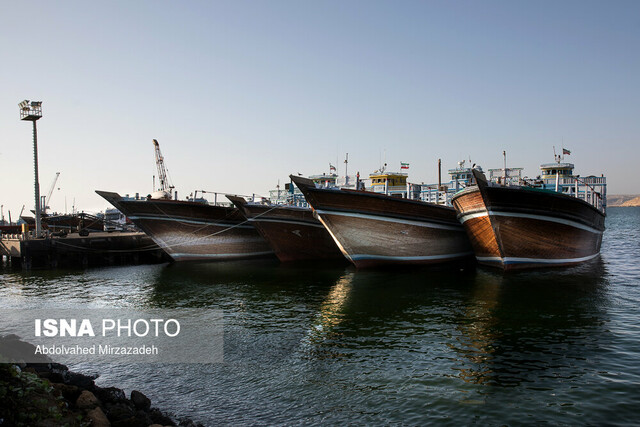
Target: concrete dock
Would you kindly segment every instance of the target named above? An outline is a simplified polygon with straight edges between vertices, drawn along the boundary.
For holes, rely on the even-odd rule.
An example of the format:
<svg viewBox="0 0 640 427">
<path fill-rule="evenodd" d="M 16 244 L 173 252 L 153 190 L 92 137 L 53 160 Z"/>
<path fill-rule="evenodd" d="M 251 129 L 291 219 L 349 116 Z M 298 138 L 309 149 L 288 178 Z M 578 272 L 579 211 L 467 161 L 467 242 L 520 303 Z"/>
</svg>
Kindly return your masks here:
<svg viewBox="0 0 640 427">
<path fill-rule="evenodd" d="M 171 259 L 145 233 L 137 232 L 94 232 L 86 236 L 81 236 L 77 233 L 72 233 L 64 237 L 49 237 L 37 239 L 28 239 L 21 235 L 3 235 L 0 239 L 0 254 L 10 259 L 12 266 L 28 270 L 33 269 L 91 267 L 116 265 L 143 264 L 166 262 Z"/>
</svg>

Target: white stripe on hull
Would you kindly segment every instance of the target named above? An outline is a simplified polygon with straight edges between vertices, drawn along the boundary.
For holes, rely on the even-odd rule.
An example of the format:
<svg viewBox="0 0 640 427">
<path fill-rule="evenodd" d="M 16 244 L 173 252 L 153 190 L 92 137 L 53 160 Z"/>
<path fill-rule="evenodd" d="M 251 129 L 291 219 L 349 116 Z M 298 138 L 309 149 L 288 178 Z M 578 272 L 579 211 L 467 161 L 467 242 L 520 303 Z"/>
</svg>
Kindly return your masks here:
<svg viewBox="0 0 640 427">
<path fill-rule="evenodd" d="M 299 225 L 319 228 L 324 229 L 325 227 L 321 224 L 317 224 L 301 221 L 294 220 L 276 219 L 254 218 L 250 218 L 249 221 L 252 222 L 266 222 L 281 223 Z"/>
<path fill-rule="evenodd" d="M 423 227 L 440 229 L 464 232 L 464 229 L 458 226 L 448 225 L 424 221 L 408 220 L 382 216 L 365 214 L 348 212 L 343 212 L 327 210 L 317 210 L 316 212 L 320 215 L 326 214 L 331 215 L 359 218 L 403 224 Z"/>
<path fill-rule="evenodd" d="M 216 223 L 203 220 L 183 219 L 165 216 L 128 216 L 132 220 L 136 220 L 169 221 L 190 224 L 206 225 L 215 226 L 226 228 L 238 228 L 253 229 L 254 227 L 250 225 L 232 224 Z"/>
<path fill-rule="evenodd" d="M 464 214 L 458 219 L 463 223 L 471 219 L 489 216 L 496 216 L 520 218 L 533 219 L 538 220 L 558 223 L 591 232 L 597 234 L 602 234 L 602 231 L 582 224 L 574 221 L 558 218 L 541 215 L 517 213 L 495 211 L 491 210 Z"/>
<path fill-rule="evenodd" d="M 324 220 L 321 213 L 332 214 L 335 212 L 327 211 L 315 211 L 319 213 L 318 219 L 322 223 L 329 233 L 340 250 L 346 258 L 354 264 L 358 261 L 365 260 L 385 260 L 397 262 L 401 262 L 439 260 L 453 259 L 465 257 L 474 255 L 472 251 L 461 253 L 417 256 L 390 256 L 366 254 L 349 254 L 336 237 L 331 229 Z M 451 227 L 453 229 L 458 231 L 458 228 Z M 412 225 L 425 225 L 421 224 L 409 224 Z M 401 223 L 405 224 L 408 222 L 402 221 Z M 372 219 L 379 219 L 377 216 Z"/>
<path fill-rule="evenodd" d="M 351 260 L 380 260 L 403 261 L 420 261 L 450 259 L 465 257 L 473 255 L 473 252 L 463 252 L 465 253 L 445 254 L 438 255 L 418 256 L 389 256 L 379 255 L 361 254 L 357 254 L 351 255 Z"/>
<path fill-rule="evenodd" d="M 537 264 L 535 263 L 544 264 L 556 264 L 577 263 L 587 261 L 596 257 L 600 254 L 598 253 L 584 257 L 577 258 L 555 259 L 533 258 L 507 257 L 502 258 L 500 257 L 481 257 L 477 256 L 476 259 L 480 262 L 495 262 L 505 264 L 515 264 L 528 263 Z"/>
</svg>

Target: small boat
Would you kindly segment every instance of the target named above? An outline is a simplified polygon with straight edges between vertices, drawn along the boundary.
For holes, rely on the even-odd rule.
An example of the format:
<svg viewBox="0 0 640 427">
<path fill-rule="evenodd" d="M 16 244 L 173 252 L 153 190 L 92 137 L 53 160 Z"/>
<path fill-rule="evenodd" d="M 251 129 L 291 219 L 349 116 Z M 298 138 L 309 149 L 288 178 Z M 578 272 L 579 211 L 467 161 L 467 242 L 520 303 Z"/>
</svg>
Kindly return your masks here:
<svg viewBox="0 0 640 427">
<path fill-rule="evenodd" d="M 541 165 L 541 177 L 535 180 L 521 179 L 520 169 L 492 169 L 489 180 L 481 171 L 473 170 L 476 184 L 457 193 L 452 200 L 460 221 L 466 229 L 474 249 L 477 261 L 481 264 L 509 270 L 550 266 L 569 266 L 598 257 L 605 225 L 606 193 L 606 177 L 582 177 L 573 175 L 574 164 L 562 162 L 563 158 L 557 155 L 555 163 Z"/>
<path fill-rule="evenodd" d="M 241 210 L 247 219 L 268 242 L 281 262 L 286 262 L 308 260 L 332 260 L 345 259 L 323 224 L 315 218 L 310 208 L 293 204 L 276 204 L 249 202 L 243 197 L 227 195 L 227 197 L 235 206 Z"/>
<path fill-rule="evenodd" d="M 273 256 L 273 252 L 254 226 L 248 223 L 238 209 L 217 204 L 210 204 L 203 200 L 174 200 L 162 194 L 157 198 L 125 198 L 114 192 L 95 191 L 109 202 L 149 236 L 176 261 L 195 260 L 228 260 L 266 257 Z"/>
<path fill-rule="evenodd" d="M 455 210 L 451 207 L 407 198 L 406 174 L 378 171 L 373 184 L 386 189 L 385 193 L 360 190 L 360 183 L 356 183 L 356 189 L 318 188 L 313 180 L 291 175 L 291 179 L 302 192 L 314 211 L 317 218 L 326 228 L 344 255 L 358 268 L 388 265 L 415 264 L 432 264 L 462 261 L 472 257 L 473 253 L 464 229 L 457 220 Z"/>
</svg>

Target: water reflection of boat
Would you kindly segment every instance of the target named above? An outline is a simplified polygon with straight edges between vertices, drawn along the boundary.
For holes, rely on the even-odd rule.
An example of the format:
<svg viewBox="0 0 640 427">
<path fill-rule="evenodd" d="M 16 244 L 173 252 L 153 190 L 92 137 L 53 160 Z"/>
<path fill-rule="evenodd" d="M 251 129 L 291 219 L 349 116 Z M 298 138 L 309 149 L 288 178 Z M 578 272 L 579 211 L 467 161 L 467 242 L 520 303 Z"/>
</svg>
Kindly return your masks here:
<svg viewBox="0 0 640 427">
<path fill-rule="evenodd" d="M 269 243 L 278 258 L 283 262 L 310 260 L 344 259 L 344 257 L 323 225 L 314 217 L 311 209 L 292 205 L 275 205 L 247 202 L 243 197 L 227 195 L 227 198 L 239 208 L 247 219 Z"/>
<path fill-rule="evenodd" d="M 125 199 L 116 193 L 100 191 L 95 191 L 123 213 L 148 235 L 176 261 L 191 260 L 223 260 L 253 258 L 271 256 L 273 252 L 265 241 L 251 224 L 247 224 L 239 210 L 231 207 L 194 201 L 182 201 L 165 198 Z"/>
<path fill-rule="evenodd" d="M 593 263 L 585 264 L 563 270 L 533 271 L 521 272 L 508 276 L 490 271 L 478 270 L 470 297 L 454 321 L 459 334 L 454 334 L 457 342 L 450 346 L 459 355 L 453 368 L 464 382 L 510 387 L 526 382 L 532 387 L 543 387 L 547 379 L 580 376 L 583 372 L 581 361 L 590 359 L 592 354 L 598 353 L 597 343 L 602 341 L 596 335 L 607 333 L 603 327 L 602 310 L 606 280 L 604 264 L 599 260 Z"/>
<path fill-rule="evenodd" d="M 303 341 L 303 348 L 308 345 L 304 350 L 314 353 L 317 358 L 321 354 L 333 356 L 338 354 L 327 349 L 321 351 L 322 343 L 338 335 L 336 329 L 346 317 L 344 310 L 350 297 L 353 284 L 354 272 L 345 272 L 336 282 L 320 306 L 315 319 L 308 331 L 307 335 Z"/>
<path fill-rule="evenodd" d="M 345 256 L 358 267 L 369 267 L 390 264 L 433 264 L 464 260 L 472 256 L 472 250 L 464 229 L 457 220 L 455 210 L 451 207 L 371 192 L 345 189 L 317 188 L 313 181 L 292 175 L 291 178 L 304 194 L 307 201 L 314 209 L 318 218 L 327 229 Z"/>
</svg>

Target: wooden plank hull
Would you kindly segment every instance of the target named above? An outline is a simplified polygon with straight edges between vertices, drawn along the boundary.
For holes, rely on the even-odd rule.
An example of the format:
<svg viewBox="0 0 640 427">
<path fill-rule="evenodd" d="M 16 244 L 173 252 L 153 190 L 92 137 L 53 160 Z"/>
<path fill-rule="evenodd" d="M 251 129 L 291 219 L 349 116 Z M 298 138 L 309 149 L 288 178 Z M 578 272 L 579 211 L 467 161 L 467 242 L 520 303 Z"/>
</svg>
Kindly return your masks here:
<svg viewBox="0 0 640 427">
<path fill-rule="evenodd" d="M 97 232 L 104 231 L 104 221 L 94 217 L 90 218 L 82 218 L 82 214 L 69 215 L 63 214 L 61 215 L 49 215 L 41 217 L 41 223 L 43 230 L 47 229 L 53 232 L 58 232 L 62 231 L 69 232 L 74 232 L 80 229 L 85 229 L 91 232 Z M 33 217 L 22 216 L 21 219 L 26 222 L 32 231 L 35 227 L 35 218 Z"/>
<path fill-rule="evenodd" d="M 477 259 L 480 264 L 502 268 L 508 270 L 573 265 L 597 257 L 600 250 L 605 218 L 604 214 L 584 201 L 558 193 L 524 187 L 496 187 L 480 185 L 468 188 L 454 196 L 453 204 L 470 238 Z"/>
<path fill-rule="evenodd" d="M 311 209 L 289 206 L 279 206 L 248 204 L 241 198 L 226 196 L 240 208 L 249 221 L 268 242 L 281 262 L 320 260 L 344 260 L 343 255 L 324 226 L 314 217 Z"/>
<path fill-rule="evenodd" d="M 203 260 L 219 261 L 273 256 L 273 252 L 267 243 L 252 225 L 247 223 L 241 213 L 235 208 L 208 205 L 194 202 L 166 200 L 124 200 L 115 193 L 96 191 L 123 213 L 148 235 L 176 261 Z"/>
<path fill-rule="evenodd" d="M 318 218 L 327 229 L 345 256 L 359 268 L 363 268 L 390 265 L 417 264 L 438 264 L 468 260 L 472 253 L 470 243 L 462 226 L 458 223 L 453 208 L 411 200 L 396 198 L 375 193 L 351 190 L 318 189 L 302 180 L 292 177 L 297 186 L 301 189 L 310 205 L 315 209 Z"/>
</svg>

